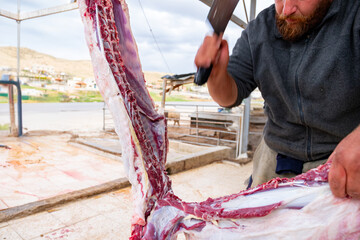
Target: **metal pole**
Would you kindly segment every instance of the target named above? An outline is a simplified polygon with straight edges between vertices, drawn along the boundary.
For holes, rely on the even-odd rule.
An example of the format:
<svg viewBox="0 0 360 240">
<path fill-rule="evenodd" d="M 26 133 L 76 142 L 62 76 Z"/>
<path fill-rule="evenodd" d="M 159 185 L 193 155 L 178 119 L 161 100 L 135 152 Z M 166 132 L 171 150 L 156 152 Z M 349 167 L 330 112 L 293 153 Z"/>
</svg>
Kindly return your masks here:
<svg viewBox="0 0 360 240">
<path fill-rule="evenodd" d="M 19 83 L 20 69 L 20 33 L 21 27 L 20 29 L 21 23 L 21 21 L 20 20 L 15 21 L 17 22 L 17 80 Z M 19 20 L 20 13 L 20 7 L 21 5 L 20 0 L 17 0 L 17 10 L 18 18 Z"/>
<path fill-rule="evenodd" d="M 251 98 L 250 96 L 244 100 L 244 117 L 243 122 L 244 120 L 243 126 L 242 143 L 241 149 L 241 153 L 245 153 L 247 152 L 248 140 L 249 130 L 250 114 L 250 110 Z"/>
<path fill-rule="evenodd" d="M 242 108 L 241 113 L 241 115 L 239 115 L 238 124 L 240 125 L 238 125 L 236 141 L 236 149 L 235 158 L 238 158 L 241 154 L 242 139 L 242 135 L 239 135 L 243 133 L 243 127 L 244 111 Z"/>
<path fill-rule="evenodd" d="M 240 132 L 243 133 L 244 121 L 244 109 L 242 109 L 241 117 L 241 121 Z M 242 153 L 241 149 L 242 145 L 242 142 L 243 140 L 240 136 L 240 140 L 238 154 L 238 158 Z"/>
<path fill-rule="evenodd" d="M 22 117 L 21 119 L 22 114 L 22 110 L 21 101 L 18 101 L 18 136 L 21 136 L 22 134 Z M 17 87 L 18 97 L 18 99 L 21 99 L 21 91 L 19 82 L 12 80 L 8 79 L 10 80 L 6 81 L 0 80 L 0 84 L 7 84 L 11 86 L 14 85 Z M 11 100 L 10 95 L 11 95 L 9 91 L 9 101 Z M 12 123 L 14 122 L 13 120 Z M 10 116 L 12 116 L 11 114 Z"/>
<path fill-rule="evenodd" d="M 258 1 L 254 0 L 251 0 L 250 13 L 250 21 L 254 19 L 256 15 L 256 2 Z"/>
<path fill-rule="evenodd" d="M 17 21 L 17 80 L 19 83 L 20 73 L 20 39 L 21 25 L 21 21 Z"/>
<path fill-rule="evenodd" d="M 245 107 L 244 110 L 244 122 L 243 129 L 244 131 L 242 135 L 242 140 L 241 153 L 246 153 L 247 151 L 248 142 L 249 128 L 250 119 L 251 105 L 251 94 L 249 97 L 244 100 Z M 255 19 L 256 11 L 256 0 L 251 0 L 250 15 L 250 21 L 254 19 Z"/>
<path fill-rule="evenodd" d="M 198 105 L 196 105 L 196 136 L 200 135 L 199 134 L 199 128 L 198 121 L 199 121 L 198 117 L 199 113 L 198 110 Z M 198 137 L 197 140 L 198 142 Z"/>
<path fill-rule="evenodd" d="M 22 136 L 23 133 L 22 128 L 23 130 L 22 119 L 22 100 L 21 85 L 19 81 L 18 83 L 17 91 L 18 95 L 18 103 L 17 101 L 18 105 L 18 135 L 19 137 Z"/>
<path fill-rule="evenodd" d="M 9 105 L 10 119 L 10 134 L 13 136 L 17 136 L 18 133 L 17 132 L 15 120 L 15 115 L 14 98 L 14 94 L 13 85 L 9 85 L 8 88 Z M 11 79 L 8 80 L 12 81 Z"/>
<path fill-rule="evenodd" d="M 21 24 L 21 20 L 18 20 L 17 21 L 17 80 L 19 83 L 20 69 L 20 33 L 21 27 L 20 29 Z M 20 0 L 17 0 L 17 9 L 18 19 L 19 19 L 20 13 L 20 7 L 21 5 Z"/>
<path fill-rule="evenodd" d="M 105 109 L 106 106 L 104 101 L 103 110 L 103 131 L 105 131 L 105 115 L 106 107 Z"/>
<path fill-rule="evenodd" d="M 19 113 L 18 120 L 18 136 L 22 136 L 22 97 L 21 93 L 20 74 L 20 41 L 21 25 L 21 21 L 19 20 L 17 20 L 17 71 L 18 95 L 18 115 Z M 17 8 L 18 18 L 20 15 L 20 4 L 21 6 L 20 0 L 18 0 L 17 3 Z"/>
</svg>

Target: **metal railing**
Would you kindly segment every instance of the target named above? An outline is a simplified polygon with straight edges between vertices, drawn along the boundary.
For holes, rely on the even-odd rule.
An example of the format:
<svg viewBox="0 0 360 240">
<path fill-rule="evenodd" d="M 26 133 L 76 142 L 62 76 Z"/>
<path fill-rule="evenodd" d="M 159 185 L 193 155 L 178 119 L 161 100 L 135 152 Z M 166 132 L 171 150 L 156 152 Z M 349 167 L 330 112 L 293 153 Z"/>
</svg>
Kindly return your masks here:
<svg viewBox="0 0 360 240">
<path fill-rule="evenodd" d="M 168 138 L 186 143 L 208 146 L 227 146 L 233 149 L 234 155 L 235 158 L 239 157 L 242 152 L 241 148 L 242 144 L 244 105 L 234 108 L 229 111 L 223 109 L 215 103 L 199 103 L 185 102 L 177 103 L 166 103 L 164 111 L 165 117 L 167 118 L 168 134 Z M 110 112 L 104 103 L 103 114 L 103 131 L 114 131 L 114 124 Z"/>
<path fill-rule="evenodd" d="M 114 124 L 112 116 L 108 108 L 107 107 L 105 102 L 104 102 L 102 110 L 103 110 L 103 131 L 114 131 Z"/>
<path fill-rule="evenodd" d="M 210 146 L 227 146 L 233 149 L 235 158 L 239 157 L 241 153 L 243 118 L 243 106 L 231 109 L 231 111 L 224 109 L 214 103 L 167 103 L 165 106 L 165 116 L 167 117 L 168 127 L 168 135 L 169 139 L 175 139 L 184 142 L 194 144 Z"/>
</svg>

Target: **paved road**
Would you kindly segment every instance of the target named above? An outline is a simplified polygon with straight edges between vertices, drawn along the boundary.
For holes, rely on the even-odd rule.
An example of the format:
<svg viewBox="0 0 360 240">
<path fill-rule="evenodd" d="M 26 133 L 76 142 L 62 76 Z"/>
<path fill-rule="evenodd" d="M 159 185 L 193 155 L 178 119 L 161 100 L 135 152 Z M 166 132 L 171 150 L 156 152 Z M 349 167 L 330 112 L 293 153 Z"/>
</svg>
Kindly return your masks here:
<svg viewBox="0 0 360 240">
<path fill-rule="evenodd" d="M 49 130 L 72 131 L 100 131 L 103 127 L 103 111 L 104 103 L 25 103 L 23 106 L 23 122 L 24 132 L 35 130 Z M 167 106 L 171 108 L 175 108 L 179 111 L 193 111 L 195 110 L 194 106 L 196 105 L 216 107 L 217 105 L 213 102 L 167 102 Z M 8 104 L 0 104 L 0 125 L 3 124 L 10 123 L 9 106 Z"/>
<path fill-rule="evenodd" d="M 70 130 L 94 131 L 101 130 L 103 126 L 103 103 L 27 103 L 23 105 L 23 126 L 25 131 L 34 130 L 59 130 L 63 131 Z M 9 107 L 8 104 L 0 104 L 0 124 L 10 123 Z"/>
</svg>

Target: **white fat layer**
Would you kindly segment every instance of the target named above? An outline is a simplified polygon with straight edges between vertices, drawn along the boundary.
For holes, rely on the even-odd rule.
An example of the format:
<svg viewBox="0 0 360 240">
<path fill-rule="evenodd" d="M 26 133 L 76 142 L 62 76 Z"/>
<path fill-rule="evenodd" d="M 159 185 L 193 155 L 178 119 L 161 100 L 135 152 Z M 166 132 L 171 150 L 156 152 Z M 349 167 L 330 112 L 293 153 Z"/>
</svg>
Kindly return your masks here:
<svg viewBox="0 0 360 240">
<path fill-rule="evenodd" d="M 134 220 L 144 219 L 144 213 L 146 209 L 147 197 L 149 186 L 148 177 L 146 173 L 140 149 L 139 142 L 135 134 L 133 127 L 129 118 L 115 80 L 111 70 L 107 62 L 102 48 L 98 47 L 103 45 L 97 41 L 102 39 L 96 35 L 95 29 L 93 29 L 94 23 L 89 17 L 85 17 L 86 9 L 86 5 L 84 1 L 79 1 L 79 5 L 80 11 L 85 28 L 85 37 L 90 51 L 95 78 L 100 91 L 109 109 L 114 120 L 115 130 L 119 137 L 122 148 L 122 157 L 124 164 L 125 170 L 132 185 L 133 194 L 135 209 Z M 137 176 L 139 172 L 142 175 L 140 184 L 138 183 Z M 135 160 L 134 158 L 134 151 L 136 151 L 138 156 Z M 132 147 L 131 140 L 135 143 L 135 149 Z M 138 172 L 135 171 L 135 166 L 138 167 Z"/>
<path fill-rule="evenodd" d="M 280 187 L 278 188 L 260 192 L 257 192 L 253 194 L 244 196 L 240 196 L 230 201 L 222 203 L 222 207 L 228 210 L 232 210 L 244 208 L 253 208 L 265 206 L 274 204 L 278 203 L 282 203 L 283 206 L 291 208 L 301 208 L 305 206 L 309 203 L 314 199 L 315 199 L 321 190 L 327 188 L 329 184 L 324 184 L 318 186 L 308 187 L 304 185 L 299 185 L 291 187 Z"/>
<path fill-rule="evenodd" d="M 234 239 L 239 240 L 245 239 L 258 240 L 270 240 L 287 239 L 302 240 L 309 239 L 313 240 L 324 239 L 330 240 L 345 239 L 359 239 L 360 235 L 360 201 L 356 200 L 344 199 L 335 198 L 332 194 L 328 185 L 320 188 L 316 188 L 319 192 L 315 198 L 302 209 L 276 209 L 269 215 L 262 217 L 257 217 L 246 219 L 221 219 L 217 225 L 207 222 L 205 227 L 200 231 L 189 231 L 184 229 L 180 230 L 185 233 L 188 237 L 187 239 L 208 240 L 218 240 L 223 239 L 230 240 Z M 188 228 L 198 222 L 187 220 L 185 223 Z"/>
<path fill-rule="evenodd" d="M 96 28 L 97 28 L 95 32 L 96 34 L 97 39 L 95 40 L 97 40 L 99 45 L 98 47 L 100 47 L 100 52 L 104 54 L 103 40 L 100 35 L 100 27 L 99 23 L 98 8 L 96 8 Z"/>
<path fill-rule="evenodd" d="M 155 229 L 155 233 L 153 237 L 158 238 L 159 238 L 162 232 L 165 231 L 172 229 L 172 230 L 178 225 L 176 225 L 171 221 L 179 217 L 184 217 L 186 214 L 178 209 L 174 207 L 170 206 L 164 206 L 152 212 L 150 216 L 148 218 L 148 224 L 153 225 Z M 173 239 L 175 240 L 177 235 L 181 232 L 177 232 L 176 234 L 166 239 Z"/>
</svg>

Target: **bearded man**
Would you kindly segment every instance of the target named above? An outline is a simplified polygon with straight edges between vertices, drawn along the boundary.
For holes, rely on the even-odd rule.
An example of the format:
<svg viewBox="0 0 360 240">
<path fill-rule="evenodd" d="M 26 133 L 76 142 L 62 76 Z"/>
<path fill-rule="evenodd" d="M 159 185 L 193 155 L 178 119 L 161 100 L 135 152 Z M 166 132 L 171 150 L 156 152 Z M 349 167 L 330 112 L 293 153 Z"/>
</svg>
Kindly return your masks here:
<svg viewBox="0 0 360 240">
<path fill-rule="evenodd" d="M 275 0 L 275 4 L 262 11 L 255 20 L 251 21 L 238 40 L 230 57 L 227 43 L 220 35 L 206 36 L 195 58 L 196 67 L 209 67 L 212 63 L 213 67 L 207 84 L 210 94 L 216 102 L 225 107 L 233 107 L 239 105 L 257 86 L 260 90 L 265 101 L 264 106 L 268 120 L 264 129 L 263 138 L 254 155 L 253 162 L 253 170 L 249 186 L 255 186 L 276 177 L 291 177 L 306 171 L 327 161 L 332 161 L 329 177 L 330 186 L 334 196 L 360 198 L 360 43 L 360 0 Z"/>
</svg>

